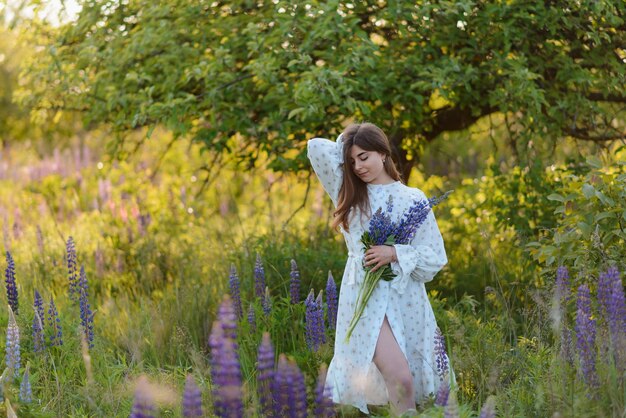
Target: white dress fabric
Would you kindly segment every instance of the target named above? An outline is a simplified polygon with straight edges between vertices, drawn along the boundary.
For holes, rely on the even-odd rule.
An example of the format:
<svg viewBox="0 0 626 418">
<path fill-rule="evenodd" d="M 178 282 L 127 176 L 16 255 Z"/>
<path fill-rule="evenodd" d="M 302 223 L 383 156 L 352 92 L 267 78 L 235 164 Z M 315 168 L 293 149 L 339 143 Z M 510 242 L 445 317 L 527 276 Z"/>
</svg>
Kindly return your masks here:
<svg viewBox="0 0 626 418">
<path fill-rule="evenodd" d="M 396 340 L 407 360 L 413 379 L 416 402 L 420 401 L 437 391 L 440 383 L 435 360 L 434 340 L 437 324 L 423 283 L 433 280 L 434 275 L 448 262 L 444 246 L 432 209 L 426 220 L 420 227 L 410 245 L 395 245 L 398 261 L 391 264 L 396 277 L 390 282 L 381 280 L 371 297 L 348 343 L 344 342 L 347 329 L 354 312 L 357 296 L 365 274 L 362 264 L 364 252 L 360 238 L 369 225 L 369 215 L 351 217 L 349 233 L 341 228 L 348 250 L 348 258 L 342 279 L 339 296 L 334 355 L 328 369 L 326 384 L 331 389 L 333 402 L 340 404 L 352 405 L 369 414 L 367 405 L 383 405 L 389 403 L 386 385 L 380 372 L 372 360 L 381 327 L 386 314 Z M 314 170 L 335 206 L 343 179 L 343 144 L 340 137 L 336 142 L 321 138 L 315 138 L 308 141 L 308 155 Z M 424 193 L 418 189 L 409 187 L 398 181 L 387 185 L 367 184 L 371 213 L 381 207 L 385 210 L 389 195 L 393 200 L 392 221 L 397 222 L 416 200 L 426 199 Z"/>
</svg>

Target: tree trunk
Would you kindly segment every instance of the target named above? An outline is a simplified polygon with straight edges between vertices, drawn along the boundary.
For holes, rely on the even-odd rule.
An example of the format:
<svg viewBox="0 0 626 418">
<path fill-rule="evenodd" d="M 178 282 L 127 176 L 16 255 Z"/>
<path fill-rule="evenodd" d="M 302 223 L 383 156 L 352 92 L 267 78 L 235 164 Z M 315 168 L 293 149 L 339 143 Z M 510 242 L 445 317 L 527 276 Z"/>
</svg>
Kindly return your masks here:
<svg viewBox="0 0 626 418">
<path fill-rule="evenodd" d="M 397 166 L 397 168 L 401 175 L 402 181 L 406 184 L 408 183 L 411 171 L 414 165 L 415 161 L 407 159 L 407 154 L 406 150 L 402 149 L 401 145 L 404 135 L 403 131 L 398 131 L 390 136 L 390 140 L 392 151 L 392 155 L 393 159 Z"/>
</svg>

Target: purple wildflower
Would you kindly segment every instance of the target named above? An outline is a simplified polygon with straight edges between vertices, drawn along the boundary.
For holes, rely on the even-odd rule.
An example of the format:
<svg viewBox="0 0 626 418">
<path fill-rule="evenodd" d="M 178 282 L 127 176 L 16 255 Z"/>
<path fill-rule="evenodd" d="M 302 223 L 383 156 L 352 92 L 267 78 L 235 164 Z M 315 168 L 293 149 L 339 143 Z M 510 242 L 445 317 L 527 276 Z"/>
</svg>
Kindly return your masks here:
<svg viewBox="0 0 626 418">
<path fill-rule="evenodd" d="M 286 355 L 280 354 L 279 360 L 273 383 L 274 405 L 274 416 L 299 418 L 306 415 L 306 393 L 303 374 L 295 363 L 287 360 Z"/>
<path fill-rule="evenodd" d="M 69 293 L 70 299 L 76 301 L 79 296 L 78 285 L 77 260 L 77 256 L 75 244 L 73 239 L 74 238 L 70 236 L 67 241 L 66 246 L 66 259 L 68 271 L 69 289 Z"/>
<path fill-rule="evenodd" d="M 431 207 L 428 200 L 423 200 L 414 203 L 404 215 L 394 231 L 395 238 L 395 242 L 401 244 L 408 244 L 412 239 L 419 225 L 424 222 L 430 211 Z"/>
<path fill-rule="evenodd" d="M 20 353 L 20 339 L 19 330 L 11 307 L 9 305 L 9 318 L 7 327 L 6 342 L 6 352 L 5 356 L 7 369 L 13 370 L 13 376 L 18 378 L 21 358 Z"/>
<path fill-rule="evenodd" d="M 42 326 L 44 325 L 45 313 L 44 303 L 43 299 L 40 294 L 36 289 L 34 292 L 34 309 L 37 314 L 38 314 L 42 324 Z"/>
<path fill-rule="evenodd" d="M 93 319 L 94 315 L 89 305 L 87 290 L 87 282 L 84 267 L 81 266 L 80 281 L 81 284 L 78 290 L 80 293 L 79 297 L 80 313 L 81 323 L 86 340 L 90 348 L 93 348 L 94 332 L 93 327 L 94 329 Z"/>
<path fill-rule="evenodd" d="M 619 272 L 616 268 L 612 267 L 605 272 L 601 272 L 598 277 L 597 298 L 599 303 L 600 311 L 606 321 L 608 321 L 608 307 L 610 302 L 613 282 L 617 280 L 620 280 L 619 276 Z"/>
<path fill-rule="evenodd" d="M 186 379 L 183 397 L 183 417 L 194 418 L 203 417 L 204 415 L 202 407 L 202 397 L 201 392 L 193 376 L 189 374 Z"/>
<path fill-rule="evenodd" d="M 7 299 L 10 306 L 15 315 L 19 314 L 18 307 L 18 293 L 16 284 L 15 273 L 15 265 L 14 260 L 10 252 L 8 250 L 6 253 L 7 266 L 5 271 Z"/>
<path fill-rule="evenodd" d="M 448 372 L 448 358 L 446 352 L 445 343 L 445 339 L 440 329 L 437 326 L 435 333 L 435 354 L 437 370 L 437 373 L 441 380 Z"/>
<path fill-rule="evenodd" d="M 312 288 L 305 302 L 306 309 L 305 313 L 306 329 L 305 337 L 308 347 L 313 351 L 317 351 L 320 345 L 325 342 L 325 334 L 323 318 L 323 309 L 321 303 L 321 290 L 318 299 L 314 299 L 313 289 Z"/>
<path fill-rule="evenodd" d="M 328 276 L 326 288 L 327 300 L 327 313 L 329 328 L 332 330 L 336 329 L 336 323 L 338 307 L 338 300 L 336 284 L 332 275 L 331 271 L 329 271 Z"/>
<path fill-rule="evenodd" d="M 495 397 L 491 394 L 487 399 L 481 410 L 481 412 L 479 418 L 495 418 L 496 416 L 495 411 L 496 413 Z"/>
<path fill-rule="evenodd" d="M 616 359 L 616 364 L 620 364 L 620 370 L 626 369 L 626 304 L 623 286 L 619 277 L 614 281 L 608 308 L 608 320 L 610 337 Z"/>
<path fill-rule="evenodd" d="M 243 313 L 242 308 L 240 290 L 240 282 L 235 265 L 231 264 L 229 283 L 230 293 L 233 301 L 234 307 L 236 313 L 238 318 L 241 318 Z"/>
<path fill-rule="evenodd" d="M 224 335 L 228 338 L 234 341 L 236 340 L 237 334 L 236 330 L 237 326 L 237 319 L 232 300 L 229 295 L 224 295 L 223 300 L 219 307 L 218 306 L 217 318 L 221 325 L 224 331 Z"/>
<path fill-rule="evenodd" d="M 24 372 L 20 386 L 19 397 L 20 402 L 25 403 L 32 403 L 32 389 L 30 381 L 30 373 L 29 371 L 30 367 L 30 363 L 28 363 Z"/>
<path fill-rule="evenodd" d="M 297 304 L 300 299 L 299 292 L 300 294 L 300 273 L 297 266 L 296 261 L 292 259 L 291 262 L 290 285 L 290 296 L 291 304 Z"/>
<path fill-rule="evenodd" d="M 221 417 L 239 417 L 243 416 L 243 406 L 241 384 L 241 374 L 236 342 L 235 321 L 234 309 L 230 297 L 226 294 L 218 310 L 218 318 L 213 324 L 209 340 L 211 351 L 211 371 L 212 381 L 214 385 L 213 392 L 215 414 Z"/>
<path fill-rule="evenodd" d="M 570 286 L 569 273 L 567 267 L 563 266 L 557 267 L 555 287 L 556 295 L 557 300 L 561 303 L 570 299 Z"/>
<path fill-rule="evenodd" d="M 43 326 L 43 322 L 36 308 L 35 310 L 33 320 L 32 328 L 33 346 L 33 350 L 35 353 L 42 352 L 45 347 L 45 342 Z"/>
<path fill-rule="evenodd" d="M 258 252 L 257 255 L 254 269 L 255 285 L 255 294 L 257 298 L 262 298 L 266 285 L 265 272 L 263 267 L 261 258 Z"/>
<path fill-rule="evenodd" d="M 63 344 L 61 323 L 56 306 L 55 306 L 53 298 L 51 297 L 49 305 L 48 314 L 48 324 L 51 329 L 50 340 L 50 346 L 62 346 Z"/>
<path fill-rule="evenodd" d="M 388 212 L 383 212 L 382 208 L 379 208 L 373 215 L 370 221 L 368 230 L 369 238 L 371 241 L 371 245 L 384 245 L 390 235 L 393 235 L 395 227 Z"/>
<path fill-rule="evenodd" d="M 78 290 L 79 292 L 83 291 L 88 292 L 88 286 L 86 274 L 84 266 L 85 265 L 81 265 L 81 267 L 78 282 Z"/>
<path fill-rule="evenodd" d="M 331 398 L 331 390 L 330 386 L 326 386 L 327 367 L 323 363 L 319 371 L 317 385 L 315 391 L 315 404 L 314 417 L 329 418 L 335 416 L 335 410 L 333 402 Z"/>
<path fill-rule="evenodd" d="M 247 318 L 250 326 L 254 333 L 255 330 L 256 332 L 256 323 L 254 307 L 252 303 L 249 306 Z"/>
<path fill-rule="evenodd" d="M 596 326 L 596 320 L 592 319 L 591 302 L 589 288 L 583 284 L 578 288 L 576 326 L 577 342 L 578 353 L 582 375 L 586 383 L 592 387 L 596 387 L 598 382 L 597 379 L 595 366 L 596 356 L 595 348 Z"/>
<path fill-rule="evenodd" d="M 262 305 L 265 316 L 269 316 L 271 312 L 271 308 L 272 304 L 269 289 L 270 288 L 266 286 L 264 294 L 262 301 Z"/>
<path fill-rule="evenodd" d="M 261 343 L 258 348 L 257 381 L 257 386 L 259 398 L 259 402 L 261 406 L 261 410 L 264 416 L 271 416 L 272 408 L 272 398 L 271 387 L 274 376 L 274 349 L 271 342 L 269 332 L 264 332 Z"/>
<path fill-rule="evenodd" d="M 447 403 L 450 391 L 450 386 L 448 382 L 446 381 L 441 381 L 440 385 L 436 394 L 435 401 L 435 405 L 440 406 L 445 406 Z"/>
<path fill-rule="evenodd" d="M 147 379 L 145 376 L 141 376 L 137 383 L 134 395 L 134 400 L 131 412 L 129 418 L 153 418 L 155 415 L 155 407 L 153 398 L 148 385 Z"/>
<path fill-rule="evenodd" d="M 598 299 L 602 313 L 608 325 L 612 341 L 616 341 L 619 335 L 626 334 L 626 305 L 621 277 L 619 271 L 614 267 L 610 267 L 606 273 L 601 273 L 599 277 L 598 290 Z"/>
</svg>

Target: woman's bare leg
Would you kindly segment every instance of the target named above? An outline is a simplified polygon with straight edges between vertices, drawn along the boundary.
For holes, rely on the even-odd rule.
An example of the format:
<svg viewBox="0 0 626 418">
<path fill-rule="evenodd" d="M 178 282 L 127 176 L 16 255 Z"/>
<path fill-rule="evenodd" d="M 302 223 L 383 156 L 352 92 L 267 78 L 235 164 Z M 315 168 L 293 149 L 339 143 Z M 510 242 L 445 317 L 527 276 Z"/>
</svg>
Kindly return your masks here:
<svg viewBox="0 0 626 418">
<path fill-rule="evenodd" d="M 410 409 L 415 409 L 415 403 L 413 381 L 412 376 L 407 361 L 398 344 L 394 336 L 386 315 L 381 328 L 375 351 L 373 360 L 380 371 L 386 383 L 392 413 L 396 415 L 400 415 Z"/>
</svg>

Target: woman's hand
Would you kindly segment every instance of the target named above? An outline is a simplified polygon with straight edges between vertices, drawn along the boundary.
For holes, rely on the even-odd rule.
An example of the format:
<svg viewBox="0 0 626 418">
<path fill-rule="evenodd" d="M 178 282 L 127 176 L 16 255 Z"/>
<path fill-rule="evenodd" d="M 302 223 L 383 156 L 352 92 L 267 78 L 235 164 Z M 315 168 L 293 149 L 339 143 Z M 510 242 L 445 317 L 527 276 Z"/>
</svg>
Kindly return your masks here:
<svg viewBox="0 0 626 418">
<path fill-rule="evenodd" d="M 381 267 L 394 261 L 397 261 L 397 256 L 396 252 L 395 247 L 388 245 L 381 245 L 377 246 L 373 246 L 365 252 L 364 259 L 364 267 L 375 265 L 371 269 L 372 273 Z"/>
</svg>

